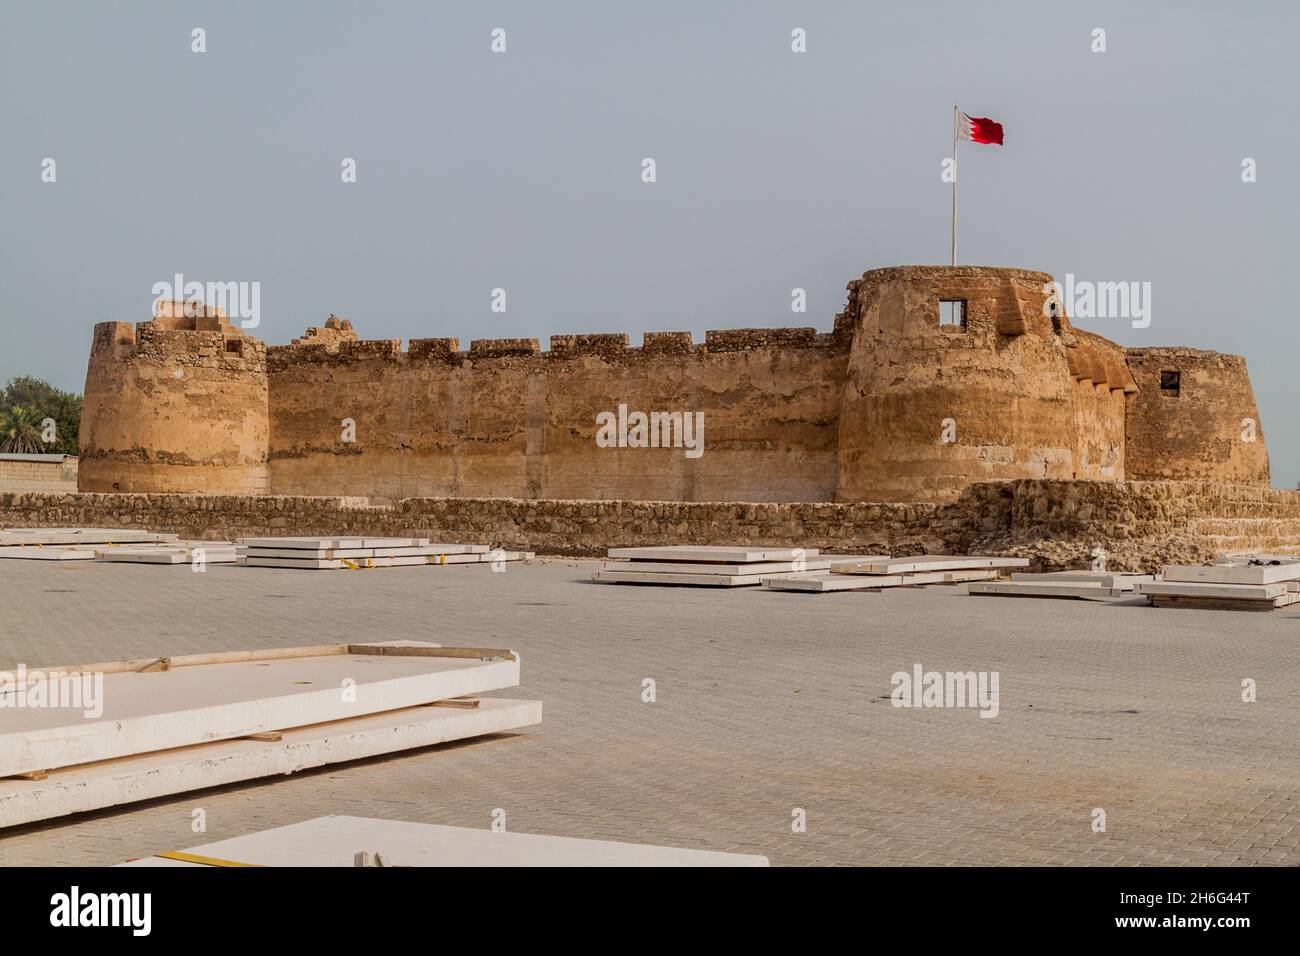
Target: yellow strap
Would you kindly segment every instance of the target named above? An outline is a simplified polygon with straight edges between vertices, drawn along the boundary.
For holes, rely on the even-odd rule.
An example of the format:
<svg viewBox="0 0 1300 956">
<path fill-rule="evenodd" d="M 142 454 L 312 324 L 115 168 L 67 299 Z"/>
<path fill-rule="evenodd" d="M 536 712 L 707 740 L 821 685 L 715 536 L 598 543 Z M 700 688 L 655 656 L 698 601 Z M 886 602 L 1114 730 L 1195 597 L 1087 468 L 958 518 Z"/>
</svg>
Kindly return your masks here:
<svg viewBox="0 0 1300 956">
<path fill-rule="evenodd" d="M 263 864 L 255 864 L 226 860 L 219 858 L 188 853 L 179 851 L 172 851 L 155 854 L 155 857 L 209 866 L 230 867 L 263 867 Z"/>
</svg>

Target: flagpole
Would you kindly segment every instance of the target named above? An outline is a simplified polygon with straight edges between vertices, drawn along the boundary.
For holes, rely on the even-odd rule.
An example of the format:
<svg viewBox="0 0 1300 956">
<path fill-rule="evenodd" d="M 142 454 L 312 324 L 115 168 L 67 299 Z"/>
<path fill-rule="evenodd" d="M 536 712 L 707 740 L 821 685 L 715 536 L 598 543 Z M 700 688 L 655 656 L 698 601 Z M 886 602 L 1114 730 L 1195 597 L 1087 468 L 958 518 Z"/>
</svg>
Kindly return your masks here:
<svg viewBox="0 0 1300 956">
<path fill-rule="evenodd" d="M 951 265 L 955 267 L 956 251 L 957 196 L 957 152 L 959 112 L 958 108 L 955 104 L 954 109 L 953 146 L 952 192 L 951 239 Z"/>
</svg>

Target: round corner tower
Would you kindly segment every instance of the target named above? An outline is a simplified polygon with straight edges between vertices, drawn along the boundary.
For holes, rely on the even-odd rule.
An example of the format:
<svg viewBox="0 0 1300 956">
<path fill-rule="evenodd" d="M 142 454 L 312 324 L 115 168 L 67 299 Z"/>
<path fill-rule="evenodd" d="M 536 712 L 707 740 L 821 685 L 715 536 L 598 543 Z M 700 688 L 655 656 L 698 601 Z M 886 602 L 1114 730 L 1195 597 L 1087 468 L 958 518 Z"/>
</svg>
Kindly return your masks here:
<svg viewBox="0 0 1300 956">
<path fill-rule="evenodd" d="M 1078 470 L 1077 385 L 1066 352 L 1077 342 L 1065 316 L 1052 307 L 1052 277 L 1045 273 L 1010 268 L 909 266 L 869 271 L 849 285 L 848 305 L 835 324 L 851 341 L 839 436 L 838 501 L 949 501 L 976 481 L 1023 478 L 1073 478 Z M 1117 382 L 1115 444 L 1123 455 L 1123 391 Z M 1088 388 L 1099 377 L 1108 402 L 1112 393 L 1104 374 L 1089 373 Z"/>
<path fill-rule="evenodd" d="M 79 490 L 86 492 L 160 492 L 226 494 L 267 494 L 268 398 L 265 344 L 230 323 L 219 311 L 190 303 L 159 303 L 153 320 L 136 324 L 109 322 L 96 324 L 88 367 L 80 434 Z"/>
</svg>

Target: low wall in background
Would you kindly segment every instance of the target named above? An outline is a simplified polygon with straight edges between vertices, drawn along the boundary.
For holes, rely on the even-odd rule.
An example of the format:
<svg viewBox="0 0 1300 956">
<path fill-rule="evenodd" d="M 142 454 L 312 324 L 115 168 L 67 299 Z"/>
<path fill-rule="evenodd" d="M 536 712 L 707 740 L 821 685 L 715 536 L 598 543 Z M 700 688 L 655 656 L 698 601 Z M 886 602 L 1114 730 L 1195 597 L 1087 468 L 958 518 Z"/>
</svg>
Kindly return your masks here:
<svg viewBox="0 0 1300 956">
<path fill-rule="evenodd" d="M 0 494 L 0 527 L 93 526 L 144 528 L 194 538 L 229 540 L 251 535 L 412 535 L 570 556 L 603 556 L 607 547 L 674 544 L 719 544 L 814 547 L 831 552 L 914 554 L 928 552 L 1017 554 L 1031 557 L 1043 569 L 1088 565 L 1096 548 L 1105 549 L 1110 569 L 1150 570 L 1166 562 L 1201 562 L 1229 550 L 1300 550 L 1300 492 L 1214 482 L 1098 482 L 1019 480 L 976 484 L 951 503 L 766 503 L 534 500 L 499 498 L 417 498 L 382 507 L 358 498 L 147 494 Z"/>
<path fill-rule="evenodd" d="M 37 454 L 33 455 L 0 454 L 0 492 L 12 492 L 75 493 L 78 489 L 78 457 L 53 454 L 45 455 Z"/>
</svg>

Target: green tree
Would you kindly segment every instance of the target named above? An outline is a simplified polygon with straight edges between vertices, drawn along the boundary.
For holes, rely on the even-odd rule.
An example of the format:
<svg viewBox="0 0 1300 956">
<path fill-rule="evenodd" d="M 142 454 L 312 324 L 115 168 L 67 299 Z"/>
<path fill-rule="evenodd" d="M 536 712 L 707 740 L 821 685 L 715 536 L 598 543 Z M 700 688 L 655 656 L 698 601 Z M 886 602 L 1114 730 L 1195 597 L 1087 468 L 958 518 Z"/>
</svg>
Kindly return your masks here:
<svg viewBox="0 0 1300 956">
<path fill-rule="evenodd" d="M 77 454 L 82 403 L 82 396 L 55 388 L 46 381 L 30 376 L 12 378 L 0 393 L 0 450 L 8 452 Z M 46 419 L 53 420 L 53 441 L 44 441 L 51 434 Z"/>
<path fill-rule="evenodd" d="M 19 405 L 13 405 L 0 411 L 0 452 L 26 454 L 42 452 L 41 431 L 39 421 L 32 410 Z"/>
</svg>

